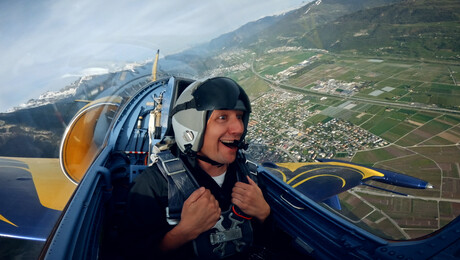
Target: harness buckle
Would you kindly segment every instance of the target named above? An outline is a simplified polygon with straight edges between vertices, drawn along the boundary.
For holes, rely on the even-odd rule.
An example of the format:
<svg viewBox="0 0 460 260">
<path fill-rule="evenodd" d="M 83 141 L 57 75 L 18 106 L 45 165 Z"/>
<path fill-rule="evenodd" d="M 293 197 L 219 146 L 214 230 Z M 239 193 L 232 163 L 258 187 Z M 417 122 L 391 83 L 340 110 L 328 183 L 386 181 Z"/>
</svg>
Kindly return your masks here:
<svg viewBox="0 0 460 260">
<path fill-rule="evenodd" d="M 221 231 L 213 233 L 210 234 L 210 239 L 211 245 L 214 245 L 229 241 L 236 240 L 242 238 L 242 233 L 241 228 L 237 227 L 232 229 Z"/>
<path fill-rule="evenodd" d="M 176 157 L 169 152 L 165 152 L 167 153 L 159 153 L 158 156 L 159 156 L 161 160 L 160 161 L 163 167 L 166 171 L 167 175 L 169 175 L 169 176 L 185 172 L 186 171 L 182 164 L 182 163 L 179 158 Z"/>
<path fill-rule="evenodd" d="M 169 211 L 169 207 L 166 207 L 166 219 L 168 224 L 174 226 L 178 224 L 179 223 L 179 219 L 173 218 L 171 218 Z"/>
</svg>

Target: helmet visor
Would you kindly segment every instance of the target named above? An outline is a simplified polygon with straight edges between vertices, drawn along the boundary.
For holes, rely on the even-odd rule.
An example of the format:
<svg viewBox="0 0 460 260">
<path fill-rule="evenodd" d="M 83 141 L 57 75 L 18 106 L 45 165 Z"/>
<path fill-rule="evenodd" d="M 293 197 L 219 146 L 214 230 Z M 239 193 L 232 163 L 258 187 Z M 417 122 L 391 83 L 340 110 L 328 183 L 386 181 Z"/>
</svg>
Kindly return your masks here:
<svg viewBox="0 0 460 260">
<path fill-rule="evenodd" d="M 195 106 L 198 111 L 213 110 L 232 110 L 232 109 L 250 112 L 251 109 L 248 97 L 239 85 L 231 79 L 222 77 L 220 78 L 214 78 L 204 82 L 195 90 L 193 94 L 195 101 Z"/>
</svg>

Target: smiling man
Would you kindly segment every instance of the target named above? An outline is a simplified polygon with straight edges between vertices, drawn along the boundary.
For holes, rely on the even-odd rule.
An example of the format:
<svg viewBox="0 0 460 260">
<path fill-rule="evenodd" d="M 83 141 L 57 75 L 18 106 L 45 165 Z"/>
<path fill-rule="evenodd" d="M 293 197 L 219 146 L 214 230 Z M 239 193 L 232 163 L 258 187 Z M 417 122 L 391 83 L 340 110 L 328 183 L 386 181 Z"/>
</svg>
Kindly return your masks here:
<svg viewBox="0 0 460 260">
<path fill-rule="evenodd" d="M 248 147 L 244 141 L 251 110 L 249 99 L 243 89 L 234 81 L 228 78 L 219 77 L 201 81 L 196 81 L 186 88 L 177 100 L 172 112 L 172 125 L 176 144 L 169 150 L 158 153 L 158 161 L 137 178 L 130 192 L 124 235 L 128 245 L 126 253 L 127 257 L 198 259 L 247 259 L 257 246 L 264 230 L 263 226 L 270 214 L 270 208 L 257 184 L 256 172 L 250 172 L 246 159 L 240 149 Z"/>
</svg>

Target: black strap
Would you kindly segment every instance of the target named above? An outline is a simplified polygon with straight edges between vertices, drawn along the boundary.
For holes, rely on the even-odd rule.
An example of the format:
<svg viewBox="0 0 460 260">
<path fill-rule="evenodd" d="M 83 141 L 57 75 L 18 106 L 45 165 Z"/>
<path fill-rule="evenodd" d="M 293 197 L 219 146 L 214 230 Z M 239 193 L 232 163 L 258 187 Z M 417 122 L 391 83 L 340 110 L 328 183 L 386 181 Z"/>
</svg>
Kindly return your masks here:
<svg viewBox="0 0 460 260">
<path fill-rule="evenodd" d="M 246 175 L 250 177 L 257 185 L 258 183 L 258 177 L 257 179 L 258 172 L 258 168 L 257 164 L 249 160 L 247 160 L 243 153 L 240 151 L 238 151 L 237 156 L 237 161 L 239 168 L 243 171 L 244 175 Z M 246 182 L 246 180 L 243 181 Z"/>
<path fill-rule="evenodd" d="M 209 157 L 198 154 L 197 153 L 196 158 L 211 164 L 211 165 L 219 167 L 222 167 L 224 164 L 217 162 L 209 158 Z"/>
<path fill-rule="evenodd" d="M 180 219 L 180 215 L 182 210 L 182 206 L 184 202 L 194 191 L 200 187 L 196 180 L 181 160 L 172 154 L 170 150 L 166 150 L 157 154 L 158 158 L 158 167 L 168 182 L 168 218 L 177 220 Z M 257 164 L 247 160 L 240 150 L 237 155 L 237 163 L 243 174 L 243 175 L 248 176 L 257 183 Z M 235 214 L 245 219 L 250 219 L 251 217 L 247 216 L 237 207 L 232 207 Z M 237 176 L 237 180 L 247 183 L 247 179 L 239 180 L 238 175 Z"/>
<path fill-rule="evenodd" d="M 169 150 L 167 150 L 157 154 L 159 160 L 158 167 L 168 182 L 168 219 L 180 219 L 181 212 L 183 203 L 199 186 L 195 179 L 189 172 L 181 160 L 173 155 Z"/>
<path fill-rule="evenodd" d="M 180 111 L 192 108 L 196 108 L 196 104 L 195 99 L 193 99 L 189 101 L 181 104 L 176 105 L 172 110 L 170 114 L 170 116 L 172 116 L 176 113 Z"/>
<path fill-rule="evenodd" d="M 169 150 L 157 154 L 161 165 L 166 173 L 172 180 L 181 192 L 185 198 L 189 197 L 195 190 L 199 188 L 198 184 L 192 175 L 187 171 L 185 166 L 181 160 L 173 155 Z"/>
</svg>

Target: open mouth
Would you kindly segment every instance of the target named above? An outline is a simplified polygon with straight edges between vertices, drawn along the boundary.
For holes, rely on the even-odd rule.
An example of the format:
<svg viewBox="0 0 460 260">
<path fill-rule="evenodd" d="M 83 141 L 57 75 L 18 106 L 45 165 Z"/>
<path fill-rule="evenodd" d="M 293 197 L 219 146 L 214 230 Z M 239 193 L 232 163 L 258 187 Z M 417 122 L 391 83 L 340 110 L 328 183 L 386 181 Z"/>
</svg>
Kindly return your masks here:
<svg viewBox="0 0 460 260">
<path fill-rule="evenodd" d="M 221 143 L 230 148 L 238 148 L 238 146 L 240 142 L 237 140 L 229 141 L 231 140 L 221 140 Z"/>
</svg>

